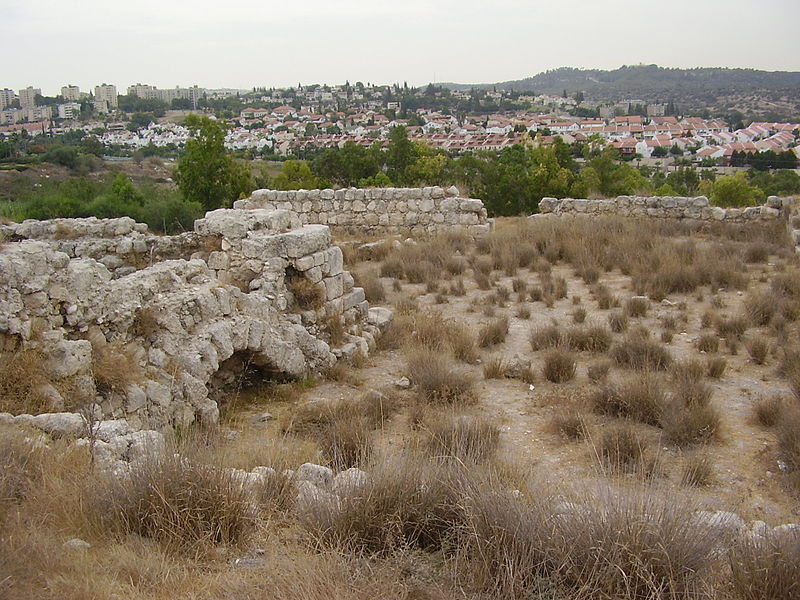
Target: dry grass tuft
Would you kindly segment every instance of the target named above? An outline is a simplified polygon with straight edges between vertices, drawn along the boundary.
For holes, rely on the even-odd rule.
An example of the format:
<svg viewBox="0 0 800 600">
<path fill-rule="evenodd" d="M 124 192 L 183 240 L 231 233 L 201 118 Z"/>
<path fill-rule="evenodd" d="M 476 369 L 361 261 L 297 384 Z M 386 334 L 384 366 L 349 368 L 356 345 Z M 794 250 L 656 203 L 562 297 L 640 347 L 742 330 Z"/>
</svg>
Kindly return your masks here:
<svg viewBox="0 0 800 600">
<path fill-rule="evenodd" d="M 622 311 L 616 311 L 609 314 L 608 319 L 609 326 L 612 332 L 617 333 L 622 333 L 627 330 L 629 321 L 628 315 Z"/>
<path fill-rule="evenodd" d="M 493 346 L 504 342 L 508 333 L 509 327 L 509 320 L 507 316 L 503 316 L 494 320 L 480 329 L 478 336 L 478 345 L 482 348 Z"/>
<path fill-rule="evenodd" d="M 644 373 L 617 385 L 609 384 L 594 392 L 591 397 L 591 401 L 596 412 L 603 414 L 627 418 L 650 425 L 658 425 L 663 415 L 666 403 L 666 395 L 661 381 L 650 373 Z"/>
<path fill-rule="evenodd" d="M 216 545 L 237 545 L 245 542 L 252 532 L 256 516 L 249 492 L 234 472 L 167 452 L 160 456 L 152 456 L 132 467 L 129 477 L 108 480 L 97 492 L 93 506 L 98 524 L 113 535 L 121 537 L 136 535 L 156 540 L 164 549 L 192 556 L 203 555 Z"/>
<path fill-rule="evenodd" d="M 117 342 L 108 344 L 93 344 L 92 353 L 92 372 L 98 392 L 105 396 L 123 391 L 131 384 L 141 379 L 142 375 L 141 368 L 133 357 L 132 350 Z"/>
<path fill-rule="evenodd" d="M 466 416 L 459 416 L 442 420 L 438 418 L 422 425 L 423 438 L 421 449 L 428 455 L 438 460 L 443 460 L 453 459 L 461 463 L 470 463 L 475 464 L 492 459 L 497 451 L 500 439 L 500 430 L 498 426 L 483 419 Z"/>
<path fill-rule="evenodd" d="M 337 505 L 325 502 L 313 503 L 299 514 L 300 522 L 321 545 L 356 554 L 386 556 L 398 550 L 416 548 L 434 551 L 442 549 L 463 525 L 465 517 L 460 492 L 466 481 L 464 469 L 449 462 L 433 463 L 412 454 L 375 465 L 366 484 L 343 495 Z"/>
<path fill-rule="evenodd" d="M 759 398 L 753 406 L 753 411 L 756 422 L 765 427 L 770 428 L 777 426 L 782 420 L 785 413 L 785 401 L 781 396 L 772 396 Z"/>
<path fill-rule="evenodd" d="M 556 347 L 562 344 L 562 335 L 561 331 L 557 325 L 553 324 L 548 326 L 538 327 L 532 330 L 529 337 L 530 344 L 533 351 Z"/>
<path fill-rule="evenodd" d="M 596 353 L 602 353 L 607 351 L 611 345 L 612 337 L 611 332 L 604 327 L 595 325 L 586 327 L 573 327 L 567 330 L 563 337 L 566 343 L 572 350 L 579 351 L 586 351 Z"/>
<path fill-rule="evenodd" d="M 720 379 L 724 373 L 727 367 L 727 362 L 725 358 L 721 357 L 712 357 L 707 360 L 706 364 L 708 377 L 715 379 Z"/>
<path fill-rule="evenodd" d="M 40 387 L 49 383 L 45 373 L 45 356 L 37 350 L 28 349 L 0 353 L 0 412 L 7 412 L 15 415 L 20 414 L 38 414 L 52 409 L 47 398 L 40 392 Z"/>
<path fill-rule="evenodd" d="M 587 368 L 587 373 L 589 380 L 596 383 L 603 381 L 607 378 L 611 365 L 609 361 L 600 361 L 592 364 Z"/>
<path fill-rule="evenodd" d="M 625 340 L 612 347 L 610 353 L 613 360 L 620 366 L 643 370 L 665 370 L 672 363 L 672 357 L 667 349 L 659 343 L 640 335 L 629 335 Z"/>
<path fill-rule="evenodd" d="M 770 342 L 762 336 L 753 336 L 746 341 L 745 346 L 752 361 L 757 365 L 764 365 L 770 349 Z"/>
<path fill-rule="evenodd" d="M 552 430 L 562 437 L 569 440 L 582 440 L 588 437 L 588 429 L 584 418 L 578 413 L 574 411 L 569 411 L 555 415 L 549 423 Z"/>
<path fill-rule="evenodd" d="M 692 487 L 701 487 L 709 485 L 713 481 L 714 475 L 714 468 L 712 460 L 708 454 L 697 452 L 688 456 L 682 470 L 681 479 L 681 485 Z"/>
<path fill-rule="evenodd" d="M 292 295 L 297 309 L 302 311 L 309 310 L 318 310 L 322 308 L 325 302 L 326 297 L 324 288 L 301 275 L 287 277 L 285 281 L 287 288 Z"/>
<path fill-rule="evenodd" d="M 564 383 L 573 379 L 576 372 L 576 361 L 575 357 L 572 353 L 565 349 L 556 347 L 548 351 L 544 358 L 543 375 L 546 380 L 555 383 Z"/>
<path fill-rule="evenodd" d="M 485 379 L 501 379 L 506 377 L 507 371 L 508 369 L 506 364 L 502 357 L 493 357 L 486 361 L 483 367 L 483 375 Z"/>
<path fill-rule="evenodd" d="M 624 309 L 625 313 L 630 317 L 637 318 L 646 316 L 649 306 L 649 302 L 647 298 L 643 297 L 632 297 L 627 300 Z"/>
<path fill-rule="evenodd" d="M 714 353 L 718 351 L 719 347 L 719 337 L 715 334 L 710 333 L 701 335 L 698 339 L 697 344 L 698 351 L 708 353 Z"/>
<path fill-rule="evenodd" d="M 477 398 L 474 388 L 474 381 L 469 375 L 456 369 L 455 365 L 440 353 L 424 350 L 419 350 L 411 353 L 407 361 L 406 375 L 416 387 L 418 395 L 421 400 L 433 403 L 456 404 L 467 404 L 475 402 Z"/>
<path fill-rule="evenodd" d="M 741 600 L 800 600 L 800 534 L 796 531 L 769 531 L 764 537 L 743 537 L 732 548 L 728 555 L 735 597 Z"/>
<path fill-rule="evenodd" d="M 371 271 L 359 274 L 356 278 L 356 284 L 364 289 L 366 299 L 372 304 L 378 304 L 386 302 L 386 293 L 385 288 L 379 277 Z"/>
<path fill-rule="evenodd" d="M 612 473 L 618 473 L 637 474 L 644 477 L 652 477 L 658 473 L 659 467 L 657 456 L 652 443 L 639 433 L 628 423 L 621 423 L 608 428 L 599 441 L 595 448 L 602 465 Z"/>
</svg>

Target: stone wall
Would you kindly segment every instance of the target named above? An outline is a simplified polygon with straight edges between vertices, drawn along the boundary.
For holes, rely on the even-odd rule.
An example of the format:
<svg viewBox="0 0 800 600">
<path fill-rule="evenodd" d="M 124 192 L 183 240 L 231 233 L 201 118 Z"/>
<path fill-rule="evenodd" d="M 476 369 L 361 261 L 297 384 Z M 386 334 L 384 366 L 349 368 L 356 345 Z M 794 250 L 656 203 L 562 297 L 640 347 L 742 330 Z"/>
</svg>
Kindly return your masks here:
<svg viewBox="0 0 800 600">
<path fill-rule="evenodd" d="M 302 225 L 297 214 L 280 210 L 217 210 L 195 223 L 195 231 L 177 236 L 154 236 L 130 219 L 80 219 L 22 223 L 0 226 L 0 351 L 30 350 L 42 357 L 41 369 L 48 383 L 33 391 L 47 403 L 50 412 L 88 405 L 101 419 L 126 419 L 132 428 L 164 429 L 199 421 L 213 423 L 219 416 L 214 394 L 237 380 L 245 367 L 258 368 L 266 377 L 297 378 L 329 368 L 338 358 L 368 351 L 392 315 L 384 309 L 371 309 L 343 266 L 341 249 L 333 245 L 327 225 Z M 321 289 L 323 304 L 315 310 L 299 310 L 288 284 L 292 278 L 304 278 Z M 332 348 L 322 322 L 330 317 L 344 321 L 347 332 L 340 347 Z M 106 372 L 106 380 L 99 376 L 102 361 L 110 357 L 124 376 Z M 30 421 L 30 415 L 4 416 L 4 420 Z"/>
<path fill-rule="evenodd" d="M 463 227 L 476 235 L 490 231 L 493 222 L 489 218 L 481 200 L 460 197 L 458 189 L 453 186 L 446 189 L 439 187 L 409 188 L 343 189 L 303 190 L 291 191 L 257 190 L 248 198 L 234 202 L 234 209 L 283 209 L 297 213 L 302 223 L 311 223 L 327 225 L 353 233 L 371 233 L 378 234 L 408 232 L 413 234 L 430 233 Z"/>
<path fill-rule="evenodd" d="M 613 215 L 629 217 L 667 218 L 676 219 L 689 219 L 705 221 L 723 221 L 737 223 L 771 220 L 782 218 L 784 204 L 784 200 L 771 196 L 765 205 L 736 209 L 711 206 L 706 196 L 690 197 L 676 197 L 658 196 L 650 197 L 628 196 L 620 196 L 613 199 L 566 199 L 544 198 L 539 204 L 539 214 L 574 214 Z"/>
</svg>

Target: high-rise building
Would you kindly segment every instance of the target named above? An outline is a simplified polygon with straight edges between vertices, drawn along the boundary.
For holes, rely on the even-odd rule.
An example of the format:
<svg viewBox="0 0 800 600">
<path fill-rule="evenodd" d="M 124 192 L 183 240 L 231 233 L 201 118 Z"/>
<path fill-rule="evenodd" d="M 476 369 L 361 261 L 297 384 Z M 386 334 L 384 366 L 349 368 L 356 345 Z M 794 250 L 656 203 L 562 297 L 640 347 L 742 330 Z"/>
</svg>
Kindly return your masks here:
<svg viewBox="0 0 800 600">
<path fill-rule="evenodd" d="M 36 105 L 36 101 L 35 99 L 36 95 L 41 95 L 41 89 L 28 86 L 27 88 L 19 90 L 19 101 L 22 108 L 32 107 Z"/>
<path fill-rule="evenodd" d="M 80 90 L 78 86 L 71 85 L 61 86 L 61 95 L 66 101 L 71 102 L 76 102 L 80 100 Z"/>
<path fill-rule="evenodd" d="M 13 103 L 16 98 L 16 94 L 13 90 L 6 88 L 0 90 L 0 110 L 4 109 L 8 107 Z"/>
<path fill-rule="evenodd" d="M 95 86 L 94 101 L 105 101 L 110 109 L 116 109 L 118 106 L 117 91 L 115 86 L 113 85 L 103 83 L 102 85 Z"/>
</svg>

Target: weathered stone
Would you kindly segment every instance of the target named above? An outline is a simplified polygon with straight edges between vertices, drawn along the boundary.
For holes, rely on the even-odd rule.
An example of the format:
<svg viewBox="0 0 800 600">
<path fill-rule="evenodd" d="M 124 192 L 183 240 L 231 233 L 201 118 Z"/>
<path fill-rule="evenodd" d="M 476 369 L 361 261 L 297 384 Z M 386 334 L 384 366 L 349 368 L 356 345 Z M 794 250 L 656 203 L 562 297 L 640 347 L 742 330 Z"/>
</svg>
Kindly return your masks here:
<svg viewBox="0 0 800 600">
<path fill-rule="evenodd" d="M 294 477 L 299 481 L 307 481 L 321 488 L 328 488 L 333 480 L 333 472 L 330 468 L 310 463 L 303 463 L 295 472 Z"/>
<path fill-rule="evenodd" d="M 87 425 L 84 419 L 78 413 L 46 413 L 39 415 L 33 416 L 30 421 L 32 425 L 45 432 L 55 439 L 66 437 L 79 437 L 85 434 L 87 430 Z"/>
</svg>

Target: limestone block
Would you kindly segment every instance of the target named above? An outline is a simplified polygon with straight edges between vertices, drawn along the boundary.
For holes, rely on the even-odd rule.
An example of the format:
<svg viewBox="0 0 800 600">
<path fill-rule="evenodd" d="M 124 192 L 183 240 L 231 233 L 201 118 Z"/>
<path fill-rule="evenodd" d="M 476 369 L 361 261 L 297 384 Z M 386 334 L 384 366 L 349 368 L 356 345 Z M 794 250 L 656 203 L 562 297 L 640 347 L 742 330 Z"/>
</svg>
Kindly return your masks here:
<svg viewBox="0 0 800 600">
<path fill-rule="evenodd" d="M 434 201 L 430 198 L 425 198 L 419 201 L 418 209 L 420 212 L 427 213 L 433 210 L 434 206 Z"/>
<path fill-rule="evenodd" d="M 462 199 L 459 204 L 460 210 L 463 212 L 473 212 L 478 213 L 484 208 L 482 200 L 477 199 Z"/>
<path fill-rule="evenodd" d="M 326 299 L 329 300 L 342 296 L 343 290 L 343 283 L 341 274 L 322 279 L 326 289 Z"/>
<path fill-rule="evenodd" d="M 302 272 L 307 270 L 315 266 L 315 255 L 308 255 L 296 259 L 293 263 L 295 269 Z"/>
<path fill-rule="evenodd" d="M 62 378 L 74 376 L 83 369 L 88 369 L 91 365 L 92 347 L 90 342 L 85 340 L 60 340 L 53 345 L 48 351 L 48 357 L 45 367 L 48 372 L 55 378 Z"/>
<path fill-rule="evenodd" d="M 228 254 L 223 252 L 215 251 L 210 253 L 208 261 L 209 268 L 216 270 L 227 270 L 230 265 L 230 258 Z"/>
<path fill-rule="evenodd" d="M 315 266 L 305 271 L 305 275 L 308 279 L 314 283 L 318 283 L 321 282 L 324 276 L 323 274 L 323 270 L 321 266 Z"/>
<path fill-rule="evenodd" d="M 328 226 L 322 225 L 306 225 L 301 228 L 296 229 L 280 235 L 280 240 L 286 256 L 290 258 L 298 258 L 326 248 L 330 245 L 330 230 Z"/>
<path fill-rule="evenodd" d="M 356 306 L 365 300 L 365 294 L 363 288 L 355 287 L 346 295 L 342 297 L 342 310 L 346 311 Z"/>
<path fill-rule="evenodd" d="M 326 251 L 325 260 L 327 264 L 327 269 L 322 270 L 331 276 L 340 274 L 343 269 L 343 254 L 341 248 L 337 246 L 333 246 Z"/>
<path fill-rule="evenodd" d="M 343 293 L 346 293 L 352 290 L 354 286 L 354 279 L 352 275 L 347 271 L 343 271 L 342 274 L 343 289 Z"/>
<path fill-rule="evenodd" d="M 134 384 L 130 384 L 126 390 L 126 395 L 125 408 L 126 412 L 131 413 L 135 412 L 145 407 L 147 403 L 147 395 L 143 389 L 138 385 Z"/>
<path fill-rule="evenodd" d="M 458 189 L 455 185 L 448 187 L 445 191 L 445 195 L 448 197 L 458 197 L 460 193 Z"/>
<path fill-rule="evenodd" d="M 39 429 L 46 432 L 55 439 L 66 437 L 81 437 L 86 431 L 86 423 L 82 417 L 76 413 L 45 413 L 47 414 L 36 415 L 30 419 L 30 424 Z"/>
</svg>

